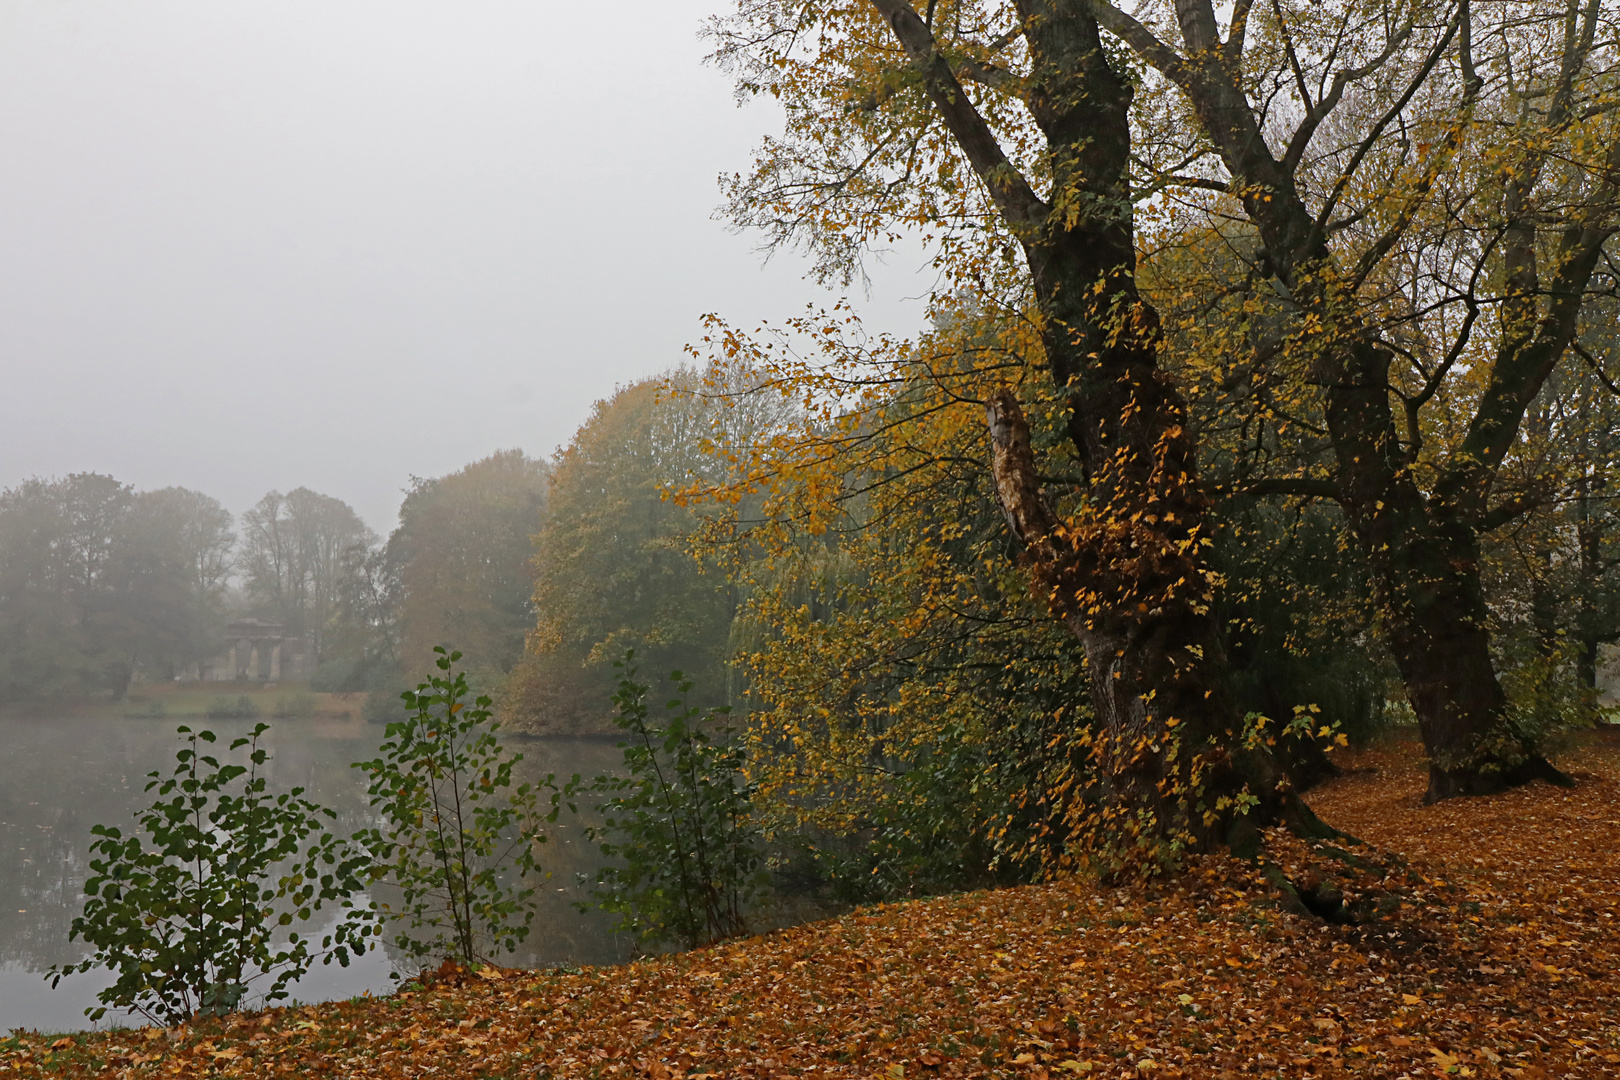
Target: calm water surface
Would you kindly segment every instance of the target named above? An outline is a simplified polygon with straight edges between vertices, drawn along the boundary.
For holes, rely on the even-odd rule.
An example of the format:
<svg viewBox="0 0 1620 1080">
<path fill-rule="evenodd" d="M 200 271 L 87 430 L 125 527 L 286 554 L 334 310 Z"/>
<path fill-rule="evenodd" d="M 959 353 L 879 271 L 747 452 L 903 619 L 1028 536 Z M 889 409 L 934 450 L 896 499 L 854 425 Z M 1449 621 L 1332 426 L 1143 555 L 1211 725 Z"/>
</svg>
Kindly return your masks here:
<svg viewBox="0 0 1620 1080">
<path fill-rule="evenodd" d="M 51 965 L 81 960 L 90 951 L 67 939 L 71 922 L 80 910 L 93 824 L 133 826 L 133 814 L 153 800 L 144 790 L 150 771 L 171 772 L 179 745 L 174 720 L 40 718 L 0 718 L 0 950 L 0 1032 L 23 1028 L 62 1032 L 90 1027 L 82 1011 L 112 979 L 93 973 L 68 977 L 54 991 L 41 976 Z M 271 790 L 305 786 L 307 796 L 338 811 L 340 831 L 349 832 L 371 822 L 362 775 L 348 764 L 374 756 L 383 732 L 358 720 L 275 720 L 266 736 Z M 543 904 L 524 946 L 503 963 L 525 967 L 618 962 L 629 955 L 629 942 L 610 933 L 607 916 L 577 913 L 576 872 L 594 873 L 599 861 L 576 821 L 559 821 L 539 856 L 552 877 L 541 887 Z M 509 739 L 526 757 L 518 770 L 528 778 L 554 771 L 561 779 L 578 771 L 587 776 L 617 767 L 620 753 L 610 739 Z M 374 951 L 345 968 L 318 964 L 290 990 L 295 998 L 309 1003 L 390 989 L 395 965 L 384 951 Z M 189 721 L 217 732 L 223 746 L 250 726 L 248 721 Z"/>
</svg>

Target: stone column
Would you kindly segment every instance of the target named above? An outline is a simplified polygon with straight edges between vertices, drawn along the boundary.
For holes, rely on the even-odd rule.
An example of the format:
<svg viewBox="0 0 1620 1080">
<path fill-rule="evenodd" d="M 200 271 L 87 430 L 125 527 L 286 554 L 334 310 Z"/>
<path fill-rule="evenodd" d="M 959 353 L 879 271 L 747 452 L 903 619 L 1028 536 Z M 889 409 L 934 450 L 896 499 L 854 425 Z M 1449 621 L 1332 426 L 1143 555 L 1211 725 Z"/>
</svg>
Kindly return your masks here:
<svg viewBox="0 0 1620 1080">
<path fill-rule="evenodd" d="M 249 680 L 256 680 L 259 676 L 259 652 L 257 640 L 250 643 L 250 655 L 248 673 Z"/>
<path fill-rule="evenodd" d="M 237 678 L 238 668 L 238 661 L 237 646 L 234 641 L 230 647 L 228 671 L 228 677 L 232 682 Z"/>
<path fill-rule="evenodd" d="M 281 668 L 281 642 L 278 638 L 273 643 L 270 660 L 269 681 L 274 682 L 279 681 Z"/>
</svg>

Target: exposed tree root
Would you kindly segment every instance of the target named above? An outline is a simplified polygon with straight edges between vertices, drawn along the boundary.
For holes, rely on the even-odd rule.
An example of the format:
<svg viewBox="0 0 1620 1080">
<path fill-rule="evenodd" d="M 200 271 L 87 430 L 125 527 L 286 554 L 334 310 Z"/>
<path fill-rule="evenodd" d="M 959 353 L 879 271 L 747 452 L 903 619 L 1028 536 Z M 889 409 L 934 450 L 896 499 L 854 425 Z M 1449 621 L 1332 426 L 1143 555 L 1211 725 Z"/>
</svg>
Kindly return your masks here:
<svg viewBox="0 0 1620 1080">
<path fill-rule="evenodd" d="M 1576 787 L 1576 781 L 1539 754 L 1532 754 L 1516 764 L 1503 769 L 1488 771 L 1476 768 L 1447 770 L 1431 762 L 1429 784 L 1423 800 L 1426 806 L 1449 798 L 1491 795 L 1541 779 L 1558 787 L 1571 788 Z"/>
<path fill-rule="evenodd" d="M 1379 921 L 1410 905 L 1422 878 L 1414 875 L 1404 861 L 1392 853 L 1373 851 L 1357 839 L 1340 834 L 1339 839 L 1364 849 L 1359 854 L 1319 837 L 1304 837 L 1290 830 L 1276 829 L 1267 833 L 1265 849 L 1259 863 L 1264 878 L 1284 910 L 1337 925 L 1361 926 Z"/>
</svg>

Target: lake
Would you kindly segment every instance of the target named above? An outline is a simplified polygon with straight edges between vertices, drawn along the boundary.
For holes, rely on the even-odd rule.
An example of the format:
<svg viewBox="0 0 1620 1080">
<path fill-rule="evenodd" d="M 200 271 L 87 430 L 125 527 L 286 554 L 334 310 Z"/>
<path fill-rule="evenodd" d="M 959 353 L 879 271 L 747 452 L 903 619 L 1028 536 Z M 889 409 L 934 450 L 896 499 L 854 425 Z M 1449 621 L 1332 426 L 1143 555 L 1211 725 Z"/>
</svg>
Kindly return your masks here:
<svg viewBox="0 0 1620 1080">
<path fill-rule="evenodd" d="M 0 789 L 0 1033 L 19 1028 L 67 1032 L 91 1027 L 82 1011 L 111 980 L 95 972 L 68 977 L 53 991 L 41 974 L 52 966 L 84 959 L 90 951 L 67 937 L 80 908 L 93 824 L 119 825 L 129 833 L 134 813 L 153 801 L 144 788 L 153 769 L 170 774 L 179 745 L 175 719 L 0 718 L 0 759 L 6 774 Z M 264 744 L 270 753 L 268 780 L 272 792 L 302 785 L 307 796 L 338 811 L 340 835 L 372 822 L 363 775 L 348 764 L 375 756 L 383 731 L 361 720 L 273 720 Z M 576 821 L 559 820 L 539 858 L 552 877 L 541 886 L 542 906 L 524 946 L 500 962 L 513 967 L 614 963 L 630 957 L 631 941 L 610 932 L 610 919 L 601 913 L 581 914 L 571 905 L 582 896 L 575 873 L 594 873 L 600 860 Z M 622 759 L 609 739 L 513 737 L 506 743 L 525 757 L 517 771 L 528 780 L 552 771 L 560 778 L 615 770 Z M 395 967 L 384 952 L 376 950 L 347 967 L 317 965 L 290 990 L 295 998 L 309 1003 L 389 990 Z M 221 747 L 252 726 L 249 721 L 188 721 L 219 734 Z"/>
</svg>

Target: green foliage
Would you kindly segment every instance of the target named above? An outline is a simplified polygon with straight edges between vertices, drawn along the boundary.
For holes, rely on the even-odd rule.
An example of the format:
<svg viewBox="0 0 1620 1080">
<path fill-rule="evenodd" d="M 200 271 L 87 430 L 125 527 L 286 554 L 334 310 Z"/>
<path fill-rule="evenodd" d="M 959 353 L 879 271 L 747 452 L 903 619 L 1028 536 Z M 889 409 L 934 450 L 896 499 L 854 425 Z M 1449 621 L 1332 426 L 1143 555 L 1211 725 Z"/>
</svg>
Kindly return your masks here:
<svg viewBox="0 0 1620 1080">
<path fill-rule="evenodd" d="M 534 651 L 514 672 L 502 701 L 503 715 L 520 716 L 537 728 L 554 732 L 607 730 L 602 704 L 615 692 L 611 662 L 633 647 L 657 670 L 680 669 L 693 675 L 708 705 L 725 704 L 729 631 L 736 608 L 736 592 L 710 561 L 693 558 L 690 542 L 703 525 L 703 515 L 665 494 L 714 464 L 698 447 L 711 435 L 712 403 L 698 395 L 690 371 L 628 386 L 598 405 L 556 463 L 545 525 L 535 538 Z"/>
<path fill-rule="evenodd" d="M 1550 750 L 1565 749 L 1574 732 L 1593 726 L 1598 716 L 1593 694 L 1574 677 L 1577 642 L 1559 638 L 1550 643 L 1525 641 L 1522 637 L 1503 633 L 1496 640 L 1498 668 L 1509 705 L 1514 730 L 1535 740 L 1538 745 Z"/>
<path fill-rule="evenodd" d="M 841 902 L 861 904 L 944 893 L 960 889 L 1010 884 L 1029 879 L 1031 867 L 1002 849 L 1014 842 L 1029 843 L 1030 822 L 1013 808 L 1029 785 L 1018 766 L 1022 754 L 971 735 L 959 722 L 943 725 L 934 754 L 919 757 L 893 777 L 889 790 L 866 802 L 856 822 L 838 833 L 802 824 L 794 831 L 778 874 L 779 887 L 822 892 Z"/>
<path fill-rule="evenodd" d="M 118 977 L 85 1014 L 99 1020 L 111 1007 L 132 1010 L 163 1026 L 181 1022 L 198 1012 L 217 1014 L 239 1009 L 253 983 L 262 979 L 265 1002 L 286 998 L 286 986 L 305 974 L 317 956 L 346 966 L 351 956 L 366 952 L 377 929 L 374 912 L 356 907 L 350 897 L 366 888 L 367 855 L 325 831 L 335 812 L 302 797 L 303 788 L 270 795 L 262 771 L 269 756 L 259 744 L 268 724 L 231 743 L 231 751 L 247 748 L 246 763 L 224 763 L 204 750 L 217 739 L 211 731 L 178 727 L 185 743 L 171 777 L 154 771 L 145 790 L 157 790 L 157 801 L 138 816 L 140 832 L 127 836 L 116 826 L 95 825 L 83 913 L 73 921 L 69 939 L 85 939 L 96 951 L 81 963 L 57 966 L 48 973 L 54 987 L 64 975 L 109 967 Z M 345 914 L 318 944 L 294 931 L 282 943 L 272 940 L 278 930 L 307 921 L 326 904 L 338 904 Z"/>
<path fill-rule="evenodd" d="M 620 743 L 628 776 L 596 776 L 590 789 L 603 798 L 604 825 L 589 832 L 613 863 L 600 871 L 593 896 L 599 906 L 620 916 L 620 928 L 650 943 L 677 942 L 692 948 L 744 932 L 747 912 L 764 887 L 762 838 L 751 816 L 750 787 L 743 774 L 745 755 L 736 731 L 727 721 L 729 709 L 703 710 L 688 701 L 694 685 L 677 670 L 670 675 L 676 695 L 666 702 L 663 725 L 652 722 L 646 700 L 650 687 L 637 681 L 633 650 L 613 665 L 622 672 L 614 702 L 618 710 L 615 721 L 628 738 Z"/>
<path fill-rule="evenodd" d="M 1225 582 L 1218 607 L 1226 628 L 1225 646 L 1240 709 L 1278 719 L 1292 715 L 1298 706 L 1316 705 L 1322 720 L 1359 742 L 1372 738 L 1384 724 L 1385 686 L 1400 676 L 1371 629 L 1375 612 L 1364 565 L 1354 551 L 1354 538 L 1338 509 L 1318 504 L 1277 505 L 1234 499 L 1215 510 L 1219 526 L 1210 560 Z M 1291 747 L 1282 751 L 1298 785 L 1306 786 L 1310 779 L 1295 767 L 1302 764 Z"/>
<path fill-rule="evenodd" d="M 402 720 L 409 713 L 401 703 L 406 691 L 380 690 L 371 690 L 366 694 L 361 710 L 361 715 L 366 723 L 382 726 Z"/>
<path fill-rule="evenodd" d="M 245 591 L 263 613 L 281 622 L 288 633 L 307 637 L 319 662 L 328 658 L 328 634 L 337 622 L 345 600 L 377 539 L 351 506 L 338 499 L 300 487 L 285 494 L 272 490 L 242 516 L 243 534 L 238 564 Z"/>
<path fill-rule="evenodd" d="M 345 693 L 388 689 L 394 698 L 407 686 L 399 668 L 400 612 L 404 587 L 397 548 L 392 539 L 384 547 L 363 552 L 354 549 L 338 597 L 338 608 L 326 637 L 328 662 L 323 662 L 311 679 L 320 683 L 315 689 Z"/>
<path fill-rule="evenodd" d="M 455 639 L 484 672 L 506 673 L 523 657 L 526 632 L 534 628 L 532 536 L 542 527 L 548 487 L 549 467 L 517 450 L 500 451 L 448 475 L 431 479 L 415 478 L 400 508 L 400 527 L 389 537 L 388 554 L 398 565 L 400 578 L 399 627 L 400 660 L 407 672 L 430 664 L 434 644 Z"/>
<path fill-rule="evenodd" d="M 89 695 L 121 696 L 138 670 L 164 680 L 215 652 L 232 534 L 230 514 L 210 497 L 175 487 L 141 494 L 110 476 L 82 473 L 55 480 L 32 479 L 0 494 L 0 701 L 34 700 Z"/>
<path fill-rule="evenodd" d="M 694 491 L 710 515 L 711 556 L 726 566 L 745 602 L 733 632 L 736 669 L 747 678 L 751 777 L 758 785 L 755 804 L 770 835 L 800 839 L 778 879 L 784 888 L 812 888 L 857 902 L 978 887 L 1062 868 L 1068 796 L 1087 787 L 1074 777 L 1077 734 L 1087 730 L 1085 662 L 1079 643 L 1030 585 L 998 508 L 982 458 L 984 398 L 994 389 L 1006 356 L 980 329 L 984 319 L 969 305 L 916 344 L 873 343 L 832 317 L 791 323 L 799 339 L 819 342 L 821 354 L 810 361 L 767 337 L 747 339 L 723 327 L 712 336 L 728 343 L 724 364 L 755 372 L 764 398 L 790 387 L 813 387 L 816 412 L 780 416 L 765 438 L 713 442 L 716 457 L 740 463 L 707 490 Z M 1062 451 L 1065 415 L 1055 408 L 1033 414 L 1055 494 L 1076 470 Z"/>
<path fill-rule="evenodd" d="M 402 906 L 378 905 L 397 930 L 391 942 L 412 957 L 446 956 L 471 964 L 487 961 L 495 950 L 511 951 L 526 937 L 536 905 L 534 881 L 542 876 L 533 849 L 545 840 L 541 821 L 555 821 L 560 798 L 549 774 L 540 786 L 512 783 L 512 769 L 523 757 L 506 753 L 499 743 L 487 695 L 471 701 L 465 672 L 453 668 L 463 654 L 436 647 L 439 672 L 402 696 L 408 716 L 388 724 L 379 758 L 354 764 L 370 776 L 370 804 L 382 813 L 385 826 L 364 831 L 358 837 L 374 855 L 373 877 L 399 889 Z M 553 789 L 549 813 L 541 813 L 540 787 Z"/>
<path fill-rule="evenodd" d="M 210 719 L 253 719 L 258 717 L 261 711 L 256 702 L 248 695 L 240 695 L 234 700 L 223 696 L 212 699 L 205 710 L 206 717 Z"/>
</svg>

